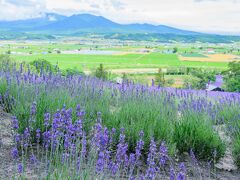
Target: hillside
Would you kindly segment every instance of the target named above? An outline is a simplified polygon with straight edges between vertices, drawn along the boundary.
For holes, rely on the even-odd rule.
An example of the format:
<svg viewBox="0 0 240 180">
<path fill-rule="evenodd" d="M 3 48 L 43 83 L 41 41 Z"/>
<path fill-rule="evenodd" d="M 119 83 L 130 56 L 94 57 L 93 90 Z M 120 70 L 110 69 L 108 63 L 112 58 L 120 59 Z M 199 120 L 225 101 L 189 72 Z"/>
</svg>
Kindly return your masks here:
<svg viewBox="0 0 240 180">
<path fill-rule="evenodd" d="M 89 14 L 81 14 L 73 15 L 69 17 L 57 14 L 52 13 L 48 13 L 41 17 L 31 19 L 12 21 L 0 21 L 0 39 L 6 40 L 11 39 L 54 39 L 56 35 L 61 37 L 70 36 L 85 36 L 89 34 L 97 34 L 101 35 L 106 38 L 111 38 L 125 40 L 141 40 L 154 41 L 167 42 L 171 41 L 186 42 L 191 42 L 189 43 L 200 41 L 200 42 L 219 43 L 230 43 L 234 41 L 240 41 L 240 36 L 231 36 L 219 35 L 207 34 L 178 29 L 176 28 L 163 25 L 139 24 L 120 24 L 112 21 L 101 16 L 97 16 Z"/>
</svg>

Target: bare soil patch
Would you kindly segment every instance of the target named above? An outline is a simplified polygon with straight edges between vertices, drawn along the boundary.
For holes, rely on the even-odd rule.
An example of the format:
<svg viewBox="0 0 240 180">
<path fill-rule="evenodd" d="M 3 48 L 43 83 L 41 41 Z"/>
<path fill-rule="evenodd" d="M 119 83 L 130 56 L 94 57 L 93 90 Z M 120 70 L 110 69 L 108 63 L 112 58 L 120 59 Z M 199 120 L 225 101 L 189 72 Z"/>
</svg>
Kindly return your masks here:
<svg viewBox="0 0 240 180">
<path fill-rule="evenodd" d="M 205 55 L 208 57 L 186 57 L 179 55 L 179 59 L 182 61 L 190 61 L 207 62 L 225 62 L 240 61 L 240 60 L 239 56 L 231 54 L 212 54 L 208 55 L 204 54 Z"/>
</svg>

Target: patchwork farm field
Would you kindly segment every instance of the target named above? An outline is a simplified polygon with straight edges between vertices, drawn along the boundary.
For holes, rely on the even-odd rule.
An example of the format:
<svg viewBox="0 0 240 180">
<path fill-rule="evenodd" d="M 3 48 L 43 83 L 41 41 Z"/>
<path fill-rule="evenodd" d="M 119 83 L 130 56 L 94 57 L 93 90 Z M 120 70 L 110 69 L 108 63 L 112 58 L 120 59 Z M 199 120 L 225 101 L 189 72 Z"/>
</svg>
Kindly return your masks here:
<svg viewBox="0 0 240 180">
<path fill-rule="evenodd" d="M 71 54 L 63 54 L 31 55 L 12 55 L 12 57 L 17 60 L 23 62 L 21 61 L 31 62 L 38 59 L 44 59 L 54 64 L 58 64 L 60 68 L 64 68 L 63 69 L 75 67 L 80 70 L 86 68 L 88 69 L 95 68 L 101 64 L 105 65 L 105 67 L 110 68 L 116 69 L 121 68 L 151 68 L 156 67 L 154 68 L 165 67 L 200 67 L 205 68 L 212 67 L 223 68 L 227 67 L 227 62 L 205 62 L 200 59 L 198 61 L 194 60 L 186 62 L 187 61 L 181 61 L 176 54 L 168 54 L 152 53 L 147 54 L 137 54 L 115 55 L 93 55 Z"/>
<path fill-rule="evenodd" d="M 51 43 L 47 42 L 5 42 L 0 43 L 0 53 L 5 54 L 3 53 L 9 52 L 13 58 L 20 62 L 24 61 L 27 62 L 31 62 L 38 59 L 44 59 L 53 64 L 58 64 L 59 67 L 63 69 L 72 68 L 76 68 L 79 70 L 91 70 L 99 66 L 99 64 L 103 64 L 107 69 L 151 68 L 170 67 L 181 67 L 222 68 L 226 68 L 230 59 L 234 60 L 238 56 L 234 55 L 205 55 L 197 49 L 192 49 L 190 44 L 188 48 L 180 44 L 172 45 L 154 44 L 150 44 L 147 46 L 143 44 L 130 42 L 128 43 L 110 42 L 102 40 L 94 40 L 85 39 L 80 41 L 64 41 Z M 176 46 L 178 47 L 178 52 L 173 54 L 171 49 Z M 217 51 L 221 52 L 224 50 L 220 49 Z M 219 58 L 219 60 L 215 59 Z"/>
<path fill-rule="evenodd" d="M 149 42 L 139 42 L 111 40 L 82 38 L 84 39 L 72 40 L 63 40 L 54 42 L 42 41 L 0 41 L 0 54 L 9 54 L 12 59 L 16 60 L 16 62 L 23 62 L 30 63 L 36 60 L 46 60 L 53 65 L 57 65 L 61 70 L 74 69 L 84 72 L 86 74 L 92 74 L 100 64 L 103 64 L 104 68 L 113 75 L 113 78 L 118 77 L 122 77 L 123 73 L 129 75 L 131 79 L 138 83 L 151 84 L 152 79 L 158 71 L 159 68 L 170 69 L 193 68 L 214 69 L 220 71 L 226 69 L 230 61 L 238 60 L 240 56 L 237 49 L 232 50 L 232 46 L 238 46 L 236 45 L 222 45 L 220 46 L 204 44 L 183 44 L 179 43 L 175 44 L 165 44 Z M 171 75 L 166 75 L 166 79 L 171 78 L 174 82 L 173 87 L 181 87 L 186 77 L 177 73 L 175 74 L 171 73 Z M 208 54 L 209 49 L 216 54 Z M 172 52 L 176 48 L 178 52 Z"/>
</svg>

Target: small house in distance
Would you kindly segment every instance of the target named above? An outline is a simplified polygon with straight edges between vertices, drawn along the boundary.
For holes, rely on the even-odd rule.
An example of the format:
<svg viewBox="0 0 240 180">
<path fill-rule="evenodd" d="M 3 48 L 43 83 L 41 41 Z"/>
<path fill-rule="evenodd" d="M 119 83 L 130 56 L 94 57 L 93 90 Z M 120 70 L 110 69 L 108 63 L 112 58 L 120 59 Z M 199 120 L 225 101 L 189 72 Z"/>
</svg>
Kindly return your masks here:
<svg viewBox="0 0 240 180">
<path fill-rule="evenodd" d="M 118 77 L 116 79 L 115 77 L 115 82 L 118 84 L 123 84 L 123 78 L 119 77 Z"/>
<path fill-rule="evenodd" d="M 223 81 L 224 83 L 223 78 L 223 76 L 219 75 L 216 76 L 216 81 L 214 82 L 209 82 L 206 87 L 206 90 L 209 91 L 219 91 L 223 92 L 225 90 L 221 87 L 223 87 Z"/>
<path fill-rule="evenodd" d="M 208 50 L 207 48 L 207 53 L 210 54 L 215 54 L 215 50 L 211 48 L 209 48 Z"/>
</svg>

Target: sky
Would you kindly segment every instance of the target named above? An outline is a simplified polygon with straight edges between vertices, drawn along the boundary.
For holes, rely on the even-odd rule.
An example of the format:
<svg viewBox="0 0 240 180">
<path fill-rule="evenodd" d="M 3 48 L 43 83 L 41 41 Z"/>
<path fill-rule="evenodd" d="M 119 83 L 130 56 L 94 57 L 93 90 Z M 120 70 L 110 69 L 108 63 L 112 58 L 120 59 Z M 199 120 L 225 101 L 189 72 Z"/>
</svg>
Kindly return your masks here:
<svg viewBox="0 0 240 180">
<path fill-rule="evenodd" d="M 56 13 L 69 16 L 75 14 L 88 13 L 96 15 L 100 15 L 119 23 L 125 24 L 134 23 L 149 23 L 157 25 L 167 25 L 179 28 L 203 32 L 225 34 L 236 34 L 240 35 L 240 0 L 0 0 L 0 20 L 12 20 L 33 18 L 41 16 L 45 13 Z"/>
</svg>

